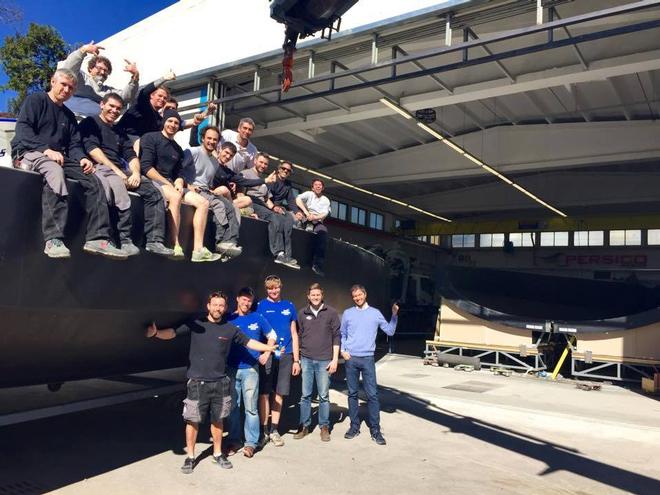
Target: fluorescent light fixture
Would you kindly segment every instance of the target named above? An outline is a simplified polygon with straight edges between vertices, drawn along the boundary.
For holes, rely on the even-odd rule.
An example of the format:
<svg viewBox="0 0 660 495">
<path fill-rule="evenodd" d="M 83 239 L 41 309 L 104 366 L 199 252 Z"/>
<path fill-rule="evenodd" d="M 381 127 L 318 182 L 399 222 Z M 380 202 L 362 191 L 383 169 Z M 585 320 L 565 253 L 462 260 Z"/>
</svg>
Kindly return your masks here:
<svg viewBox="0 0 660 495">
<path fill-rule="evenodd" d="M 410 206 L 407 203 L 397 200 L 393 198 L 391 198 L 390 201 L 394 203 L 402 206 L 406 207 Z"/>
<path fill-rule="evenodd" d="M 401 115 L 405 118 L 408 119 L 413 119 L 412 115 L 402 108 L 393 102 L 386 98 L 381 98 L 379 101 L 388 107 Z"/>
<path fill-rule="evenodd" d="M 503 181 L 510 185 L 514 184 L 513 183 L 512 181 L 505 176 L 486 164 L 482 164 L 481 166 L 483 169 L 496 176 Z"/>
<path fill-rule="evenodd" d="M 423 123 L 418 121 L 417 124 L 420 128 L 424 129 L 425 131 L 433 136 L 440 141 L 442 141 L 446 138 L 432 128 L 427 125 Z"/>
<path fill-rule="evenodd" d="M 567 217 L 567 215 L 559 210 L 553 207 L 535 195 L 518 184 L 512 183 L 511 185 L 535 201 L 563 217 Z"/>
<path fill-rule="evenodd" d="M 567 217 L 567 215 L 539 198 L 521 186 L 515 183 L 499 172 L 483 162 L 470 153 L 466 151 L 449 139 L 443 136 L 432 128 L 424 123 L 415 118 L 416 125 L 452 149 L 457 153 L 464 156 L 468 159 L 488 172 L 494 175 L 506 183 L 514 187 L 538 203 L 563 217 Z M 408 119 L 414 118 L 411 114 L 392 101 L 386 98 L 381 98 L 379 101 L 396 112 Z M 450 222 L 449 220 L 405 203 L 392 199 L 391 201 L 428 215 L 434 217 Z"/>
<path fill-rule="evenodd" d="M 465 154 L 465 151 L 457 145 L 450 140 L 445 138 L 442 142 L 446 145 L 448 146 L 458 153 L 462 155 Z"/>
<path fill-rule="evenodd" d="M 472 155 L 468 153 L 466 153 L 465 152 L 464 157 L 470 160 L 476 164 L 480 166 L 482 166 L 485 164 Z"/>
</svg>

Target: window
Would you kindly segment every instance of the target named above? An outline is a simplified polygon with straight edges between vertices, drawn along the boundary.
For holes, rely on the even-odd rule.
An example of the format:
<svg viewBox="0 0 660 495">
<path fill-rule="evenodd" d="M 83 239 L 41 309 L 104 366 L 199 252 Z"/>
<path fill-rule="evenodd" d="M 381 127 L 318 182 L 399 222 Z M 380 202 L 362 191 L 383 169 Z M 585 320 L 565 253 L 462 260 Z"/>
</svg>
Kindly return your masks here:
<svg viewBox="0 0 660 495">
<path fill-rule="evenodd" d="M 522 233 L 509 233 L 509 240 L 514 247 L 532 247 L 534 244 L 534 233 L 530 232 L 526 232 Z"/>
<path fill-rule="evenodd" d="M 355 224 L 366 225 L 366 210 L 353 206 L 351 209 L 351 214 L 350 221 Z"/>
<path fill-rule="evenodd" d="M 438 235 L 432 235 L 434 236 L 430 236 L 429 242 L 434 245 L 438 246 L 440 243 L 440 236 Z"/>
<path fill-rule="evenodd" d="M 462 248 L 475 247 L 475 242 L 476 236 L 473 234 L 457 234 L 452 236 L 452 247 Z"/>
<path fill-rule="evenodd" d="M 575 231 L 574 234 L 574 246 L 604 246 L 604 231 Z"/>
<path fill-rule="evenodd" d="M 541 232 L 540 241 L 540 246 L 550 247 L 553 246 L 569 246 L 569 233 L 563 231 L 561 232 Z"/>
<path fill-rule="evenodd" d="M 610 246 L 636 245 L 641 245 L 641 230 L 613 230 L 609 232 L 610 236 Z"/>
<path fill-rule="evenodd" d="M 421 242 L 428 242 L 427 240 L 427 236 L 421 235 L 423 236 L 417 236 L 416 239 Z"/>
<path fill-rule="evenodd" d="M 347 212 L 348 208 L 346 204 L 331 199 L 331 216 L 338 219 L 343 220 L 347 220 Z"/>
<path fill-rule="evenodd" d="M 647 232 L 647 239 L 648 245 L 660 245 L 660 229 L 649 229 Z"/>
<path fill-rule="evenodd" d="M 369 227 L 373 229 L 379 230 L 383 230 L 383 215 L 375 213 L 373 213 L 373 212 L 369 214 Z"/>
<path fill-rule="evenodd" d="M 480 234 L 479 243 L 481 247 L 503 247 L 505 238 L 505 235 L 502 233 L 497 233 L 493 234 Z"/>
</svg>

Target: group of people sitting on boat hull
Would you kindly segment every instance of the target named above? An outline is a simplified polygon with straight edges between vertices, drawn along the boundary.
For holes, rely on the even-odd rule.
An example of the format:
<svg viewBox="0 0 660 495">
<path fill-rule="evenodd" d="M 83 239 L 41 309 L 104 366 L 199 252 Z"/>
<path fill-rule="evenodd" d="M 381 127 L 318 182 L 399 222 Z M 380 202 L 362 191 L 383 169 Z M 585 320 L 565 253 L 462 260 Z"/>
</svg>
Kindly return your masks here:
<svg viewBox="0 0 660 495">
<path fill-rule="evenodd" d="M 301 440 L 312 432 L 312 402 L 314 387 L 318 392 L 318 423 L 321 442 L 330 442 L 332 429 L 329 394 L 331 376 L 338 370 L 340 354 L 344 361 L 348 391 L 348 417 L 351 423 L 343 438 L 351 441 L 360 434 L 361 423 L 358 397 L 360 377 L 367 400 L 367 422 L 372 440 L 379 445 L 387 445 L 380 428 L 380 412 L 374 355 L 376 335 L 379 329 L 391 337 L 395 333 L 398 319 L 398 304 L 393 304 L 391 321 L 386 320 L 380 311 L 367 303 L 367 289 L 360 284 L 353 285 L 350 290 L 354 306 L 346 309 L 340 317 L 337 311 L 324 300 L 324 290 L 318 282 L 310 285 L 306 293 L 307 304 L 297 312 L 293 303 L 283 298 L 283 282 L 278 276 L 270 275 L 264 281 L 265 296 L 253 311 L 255 292 L 249 287 L 240 289 L 236 298 L 236 311 L 228 315 L 229 297 L 221 291 L 211 293 L 208 297 L 205 316 L 184 323 L 178 327 L 162 328 L 153 323 L 146 328 L 146 337 L 167 340 L 189 335 L 190 339 L 187 392 L 182 415 L 185 422 L 186 457 L 180 471 L 190 475 L 201 458 L 194 455 L 200 423 L 209 422 L 212 436 L 212 462 L 224 469 L 232 468 L 233 464 L 227 457 L 242 450 L 244 457 L 252 458 L 269 443 L 280 448 L 285 443 L 280 432 L 284 403 L 291 390 L 292 377 L 302 376 L 298 430 L 291 438 Z M 225 429 L 229 432 L 223 443 Z M 245 413 L 242 421 L 241 406 Z"/>
<path fill-rule="evenodd" d="M 212 102 L 204 112 L 184 121 L 177 112 L 178 104 L 165 85 L 177 77 L 171 72 L 138 90 L 139 73 L 135 64 L 127 60 L 125 69 L 131 76 L 126 88 L 119 90 L 104 84 L 113 67 L 108 59 L 100 55 L 101 47 L 90 43 L 71 53 L 53 74 L 49 91 L 30 94 L 21 106 L 12 143 L 12 156 L 15 167 L 36 172 L 43 176 L 42 223 L 46 255 L 52 258 L 67 258 L 72 255 L 63 240 L 68 208 L 66 179 L 75 180 L 82 187 L 87 218 L 84 251 L 120 260 L 141 253 L 131 237 L 132 219 L 129 191 L 139 194 L 144 204 L 145 251 L 177 260 L 185 259 L 181 243 L 181 205 L 185 204 L 194 208 L 192 262 L 225 261 L 242 253 L 238 242 L 241 213 L 268 221 L 269 247 L 275 262 L 296 269 L 301 268 L 292 255 L 291 242 L 292 228 L 296 226 L 315 232 L 312 269 L 318 274 L 323 274 L 327 233 L 324 221 L 330 211 L 330 200 L 323 195 L 324 185 L 320 179 L 313 180 L 311 190 L 296 196 L 289 178 L 293 168 L 292 162 L 281 161 L 276 171 L 267 175 L 270 157 L 257 149 L 250 140 L 255 126 L 250 118 L 242 118 L 235 131 L 202 124 L 215 107 Z M 184 151 L 174 138 L 179 130 L 191 127 L 199 145 Z M 204 246 L 205 232 L 209 215 L 215 225 L 215 243 L 213 251 Z M 89 55 L 87 70 L 82 70 L 82 62 Z"/>
</svg>

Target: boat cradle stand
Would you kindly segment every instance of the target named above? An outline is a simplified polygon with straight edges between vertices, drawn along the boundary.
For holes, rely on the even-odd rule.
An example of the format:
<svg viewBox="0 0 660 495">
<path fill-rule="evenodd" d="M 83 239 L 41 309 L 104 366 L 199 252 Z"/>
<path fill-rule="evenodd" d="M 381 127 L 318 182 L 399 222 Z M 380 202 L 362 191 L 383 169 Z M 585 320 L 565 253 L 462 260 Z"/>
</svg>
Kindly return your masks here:
<svg viewBox="0 0 660 495">
<path fill-rule="evenodd" d="M 480 358 L 481 366 L 488 367 L 503 368 L 528 372 L 533 372 L 547 369 L 542 353 L 538 351 L 537 344 L 530 346 L 523 345 L 517 346 L 491 345 L 439 340 L 426 340 L 424 354 L 426 359 L 438 353 Z"/>
</svg>

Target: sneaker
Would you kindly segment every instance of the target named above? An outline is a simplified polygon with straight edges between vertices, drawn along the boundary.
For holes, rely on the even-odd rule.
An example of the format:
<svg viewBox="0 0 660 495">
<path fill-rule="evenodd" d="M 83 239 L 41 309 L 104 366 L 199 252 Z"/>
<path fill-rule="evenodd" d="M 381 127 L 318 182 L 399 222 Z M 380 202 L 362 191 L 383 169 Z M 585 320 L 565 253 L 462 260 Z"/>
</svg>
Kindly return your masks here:
<svg viewBox="0 0 660 495">
<path fill-rule="evenodd" d="M 284 442 L 280 435 L 278 431 L 274 431 L 270 433 L 270 440 L 273 444 L 274 446 L 279 447 L 283 446 Z"/>
<path fill-rule="evenodd" d="M 320 435 L 321 441 L 325 442 L 329 442 L 331 440 L 330 431 L 328 426 L 322 426 L 321 428 Z"/>
<path fill-rule="evenodd" d="M 229 461 L 225 455 L 221 455 L 217 456 L 213 455 L 212 458 L 212 462 L 216 464 L 220 467 L 224 469 L 229 469 L 233 468 L 233 464 Z"/>
<path fill-rule="evenodd" d="M 386 441 L 382 435 L 380 431 L 373 433 L 372 432 L 371 439 L 374 441 L 379 445 L 386 445 Z"/>
<path fill-rule="evenodd" d="M 128 257 L 138 255 L 140 254 L 140 251 L 138 247 L 134 245 L 132 241 L 130 239 L 128 240 L 122 240 L 121 243 L 121 251 Z"/>
<path fill-rule="evenodd" d="M 293 435 L 293 439 L 301 439 L 308 435 L 309 433 L 309 428 L 306 426 L 302 427 L 300 427 L 298 431 Z"/>
<path fill-rule="evenodd" d="M 323 277 L 326 275 L 324 273 L 318 265 L 313 265 L 312 267 L 312 271 L 318 276 Z"/>
<path fill-rule="evenodd" d="M 150 242 L 146 244 L 146 251 L 155 254 L 168 257 L 173 257 L 174 253 L 174 250 L 166 247 L 162 242 Z"/>
<path fill-rule="evenodd" d="M 101 255 L 109 258 L 123 260 L 127 259 L 128 256 L 122 251 L 111 244 L 108 240 L 99 239 L 97 240 L 88 241 L 83 245 L 83 250 L 88 253 Z"/>
<path fill-rule="evenodd" d="M 360 434 L 360 430 L 359 429 L 355 429 L 352 427 L 344 434 L 344 438 L 349 440 L 354 438 Z"/>
<path fill-rule="evenodd" d="M 181 472 L 185 474 L 190 474 L 193 472 L 194 466 L 194 459 L 187 456 L 182 467 L 181 468 Z"/>
<path fill-rule="evenodd" d="M 298 261 L 293 258 L 288 257 L 282 252 L 281 252 L 275 257 L 274 261 L 275 263 L 282 264 L 291 268 L 298 269 L 300 269 L 300 267 L 297 262 Z"/>
<path fill-rule="evenodd" d="M 70 258 L 71 254 L 69 249 L 66 247 L 61 239 L 56 238 L 46 241 L 45 245 L 44 252 L 48 257 L 53 258 Z"/>
<path fill-rule="evenodd" d="M 234 257 L 239 256 L 242 252 L 242 247 L 238 246 L 235 242 L 220 242 L 216 244 L 216 251 L 220 254 L 225 255 L 230 257 Z"/>
<path fill-rule="evenodd" d="M 197 251 L 193 251 L 191 259 L 192 262 L 211 262 L 219 260 L 221 257 L 221 255 L 216 253 L 212 253 L 205 247 L 203 247 Z"/>
<path fill-rule="evenodd" d="M 179 245 L 175 245 L 172 251 L 171 259 L 173 260 L 180 261 L 185 259 L 183 248 Z"/>
</svg>

